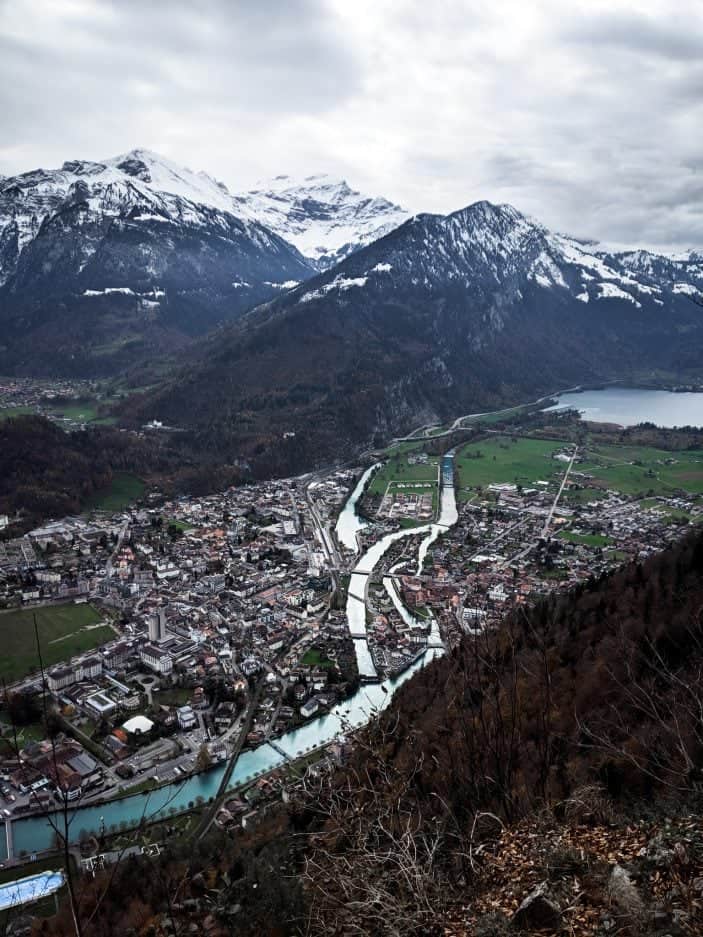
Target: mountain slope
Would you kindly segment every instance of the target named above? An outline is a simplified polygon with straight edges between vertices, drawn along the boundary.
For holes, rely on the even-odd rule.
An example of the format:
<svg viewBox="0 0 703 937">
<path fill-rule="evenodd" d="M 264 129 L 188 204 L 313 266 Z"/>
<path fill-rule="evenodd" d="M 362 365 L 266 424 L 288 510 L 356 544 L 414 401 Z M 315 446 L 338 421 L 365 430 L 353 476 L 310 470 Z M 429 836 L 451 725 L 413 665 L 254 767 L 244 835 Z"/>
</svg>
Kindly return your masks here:
<svg viewBox="0 0 703 937">
<path fill-rule="evenodd" d="M 371 441 L 422 423 L 513 401 L 588 380 L 624 377 L 659 369 L 682 373 L 701 368 L 703 331 L 701 308 L 702 270 L 695 261 L 673 262 L 654 273 L 635 273 L 626 257 L 595 254 L 588 245 L 550 232 L 510 207 L 481 202 L 448 216 L 420 215 L 348 258 L 337 267 L 247 315 L 200 346 L 196 363 L 135 405 L 134 416 L 162 418 L 194 430 L 201 445 L 213 444 L 253 460 L 260 472 L 301 469 Z"/>
<path fill-rule="evenodd" d="M 54 171 L 39 170 L 0 181 L 0 369 L 55 373 L 110 373 L 140 355 L 179 346 L 187 336 L 203 333 L 219 322 L 232 317 L 311 275 L 312 269 L 295 248 L 256 221 L 236 216 L 234 202 L 224 186 L 204 174 L 193 173 L 147 151 L 137 150 L 101 163 L 73 161 Z"/>
<path fill-rule="evenodd" d="M 355 251 L 388 233 L 408 219 L 408 213 L 384 198 L 370 198 L 350 188 L 346 182 L 323 174 L 310 176 L 298 181 L 288 176 L 279 176 L 269 182 L 261 183 L 256 189 L 236 196 L 238 211 L 244 216 L 258 220 L 294 246 L 320 270 L 327 270 Z"/>
</svg>

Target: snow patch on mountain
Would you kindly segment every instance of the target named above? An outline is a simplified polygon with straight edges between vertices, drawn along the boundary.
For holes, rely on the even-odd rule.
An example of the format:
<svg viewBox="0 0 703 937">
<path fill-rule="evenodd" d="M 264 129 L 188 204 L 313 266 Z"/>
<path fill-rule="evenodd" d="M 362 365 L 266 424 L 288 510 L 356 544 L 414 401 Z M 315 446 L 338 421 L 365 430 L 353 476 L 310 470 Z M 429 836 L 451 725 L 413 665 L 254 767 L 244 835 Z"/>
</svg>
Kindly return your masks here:
<svg viewBox="0 0 703 937">
<path fill-rule="evenodd" d="M 701 291 L 695 286 L 689 283 L 675 283 L 673 286 L 674 293 L 691 296 L 698 297 Z"/>
<path fill-rule="evenodd" d="M 363 287 L 367 284 L 368 277 L 364 276 L 348 278 L 342 275 L 338 275 L 330 282 L 325 284 L 319 288 L 304 294 L 300 299 L 300 302 L 307 302 L 320 297 L 334 290 L 345 291 L 355 287 Z"/>
<path fill-rule="evenodd" d="M 612 282 L 601 282 L 598 287 L 600 295 L 598 299 L 610 299 L 608 298 L 624 299 L 635 304 L 637 307 L 641 308 L 641 303 L 636 300 L 630 293 L 622 289 Z"/>
<path fill-rule="evenodd" d="M 84 290 L 82 294 L 85 297 L 94 297 L 114 294 L 135 295 L 135 291 L 130 288 L 120 287 L 115 287 L 113 288 L 106 288 L 101 290 L 89 289 Z"/>
</svg>

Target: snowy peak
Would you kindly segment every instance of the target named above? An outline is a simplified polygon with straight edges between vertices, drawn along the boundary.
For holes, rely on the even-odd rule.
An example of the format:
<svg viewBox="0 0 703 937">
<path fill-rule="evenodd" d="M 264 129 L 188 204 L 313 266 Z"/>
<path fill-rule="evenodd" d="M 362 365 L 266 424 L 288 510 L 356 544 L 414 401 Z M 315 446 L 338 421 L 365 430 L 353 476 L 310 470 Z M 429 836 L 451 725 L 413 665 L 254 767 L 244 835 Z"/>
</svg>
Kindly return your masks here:
<svg viewBox="0 0 703 937">
<path fill-rule="evenodd" d="M 75 213 L 71 222 L 76 235 L 73 258 L 82 271 L 94 255 L 105 232 L 98 236 L 98 227 L 111 220 L 123 227 L 146 230 L 158 226 L 150 235 L 152 240 L 167 244 L 166 232 L 197 232 L 196 236 L 218 236 L 278 256 L 296 256 L 288 276 L 278 277 L 276 263 L 266 279 L 288 281 L 294 271 L 300 280 L 310 268 L 294 249 L 254 219 L 243 219 L 236 211 L 236 203 L 224 185 L 205 173 L 192 171 L 148 150 L 138 149 L 103 161 L 68 160 L 57 170 L 37 169 L 0 182 L 0 288 L 19 272 L 23 256 L 47 226 L 68 223 L 69 212 Z M 236 269 L 230 279 L 234 282 Z"/>
<path fill-rule="evenodd" d="M 0 182 L 0 364 L 11 367 L 26 357 L 39 361 L 33 350 L 36 335 L 45 328 L 43 352 L 49 358 L 56 341 L 67 338 L 66 368 L 77 352 L 88 368 L 122 368 L 127 356 L 124 335 L 144 349 L 153 341 L 159 348 L 179 343 L 280 294 L 281 290 L 310 277 L 314 270 L 293 247 L 258 222 L 240 217 L 226 188 L 206 174 L 185 169 L 149 151 L 137 150 L 100 162 L 71 159 L 55 170 L 38 169 Z M 101 359 L 92 349 L 104 347 L 116 350 Z M 87 336 L 77 348 L 71 335 Z M 74 327 L 77 320 L 89 323 L 85 329 Z"/>
<path fill-rule="evenodd" d="M 366 196 L 351 188 L 346 181 L 324 174 L 315 174 L 298 180 L 284 174 L 258 184 L 255 189 L 237 195 L 238 210 L 247 217 L 255 218 L 294 245 L 321 270 L 327 269 L 361 247 L 386 234 L 404 222 L 409 216 L 402 208 L 383 198 Z"/>
<path fill-rule="evenodd" d="M 144 215 L 196 214 L 203 207 L 263 226 L 296 247 L 313 266 L 320 270 L 327 269 L 359 248 L 388 233 L 406 220 L 409 214 L 385 198 L 366 196 L 355 190 L 344 180 L 324 174 L 316 174 L 297 179 L 283 174 L 262 183 L 250 191 L 232 195 L 223 183 L 204 172 L 191 170 L 147 149 L 138 148 L 98 162 L 78 159 L 68 160 L 57 170 L 38 169 L 11 179 L 0 180 L 0 236 L 9 219 L 17 222 L 20 251 L 45 218 L 56 212 L 66 198 L 84 197 L 92 200 L 92 206 L 108 211 L 131 202 L 140 201 Z"/>
<path fill-rule="evenodd" d="M 146 149 L 135 149 L 127 153 L 105 160 L 104 165 L 115 169 L 149 186 L 153 191 L 171 194 L 198 204 L 206 205 L 225 212 L 235 213 L 233 200 L 225 185 L 202 171 L 196 172 L 186 167 L 182 167 L 162 156 Z"/>
</svg>

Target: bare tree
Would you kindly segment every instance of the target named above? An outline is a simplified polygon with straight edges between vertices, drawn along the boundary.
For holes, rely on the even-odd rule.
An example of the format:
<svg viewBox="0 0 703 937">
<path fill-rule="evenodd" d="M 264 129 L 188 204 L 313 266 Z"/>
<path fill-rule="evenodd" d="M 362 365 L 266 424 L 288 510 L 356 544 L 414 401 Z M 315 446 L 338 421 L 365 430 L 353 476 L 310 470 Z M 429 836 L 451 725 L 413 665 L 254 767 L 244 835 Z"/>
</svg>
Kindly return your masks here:
<svg viewBox="0 0 703 937">
<path fill-rule="evenodd" d="M 598 750 L 619 762 L 630 765 L 645 777 L 669 789 L 684 792 L 700 786 L 703 781 L 698 754 L 703 748 L 703 666 L 699 663 L 703 656 L 703 642 L 700 624 L 689 627 L 686 632 L 686 651 L 681 656 L 684 662 L 674 667 L 650 638 L 646 637 L 641 647 L 626 651 L 623 639 L 624 676 L 620 675 L 613 666 L 606 666 L 606 672 L 617 691 L 617 704 L 608 704 L 606 715 L 585 722 L 576 714 L 577 723 L 584 739 L 581 745 Z"/>
<path fill-rule="evenodd" d="M 428 818 L 421 807 L 413 784 L 424 766 L 421 756 L 409 770 L 397 770 L 384 755 L 384 748 L 398 726 L 377 724 L 371 736 L 361 734 L 355 742 L 364 755 L 363 767 L 345 772 L 341 779 L 319 779 L 309 774 L 304 778 L 302 805 L 315 813 L 320 831 L 309 835 L 305 849 L 303 877 L 311 899 L 306 933 L 312 936 L 332 933 L 402 935 L 427 933 L 429 927 L 435 928 L 448 912 L 449 893 L 445 885 L 452 863 L 458 863 L 467 875 L 470 869 L 469 844 L 448 807 L 438 796 L 436 816 Z"/>
</svg>

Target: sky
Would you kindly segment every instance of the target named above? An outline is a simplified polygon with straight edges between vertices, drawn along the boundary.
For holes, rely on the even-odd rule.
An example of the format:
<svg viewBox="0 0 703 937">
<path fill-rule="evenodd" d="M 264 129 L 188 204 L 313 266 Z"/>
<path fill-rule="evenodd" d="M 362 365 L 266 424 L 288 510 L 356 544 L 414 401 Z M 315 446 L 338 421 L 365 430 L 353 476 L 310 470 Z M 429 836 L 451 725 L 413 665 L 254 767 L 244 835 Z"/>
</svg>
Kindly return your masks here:
<svg viewBox="0 0 703 937">
<path fill-rule="evenodd" d="M 99 160 L 139 147 L 152 149 L 183 165 L 208 171 L 237 192 L 273 175 L 304 176 L 323 171 L 344 178 L 363 192 L 387 197 L 411 211 L 451 212 L 480 199 L 510 203 L 557 230 L 620 245 L 703 248 L 703 4 L 697 0 L 439 0 L 0 0 L 0 173 L 9 175 L 77 158 Z"/>
</svg>

